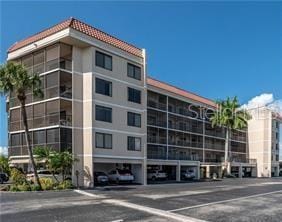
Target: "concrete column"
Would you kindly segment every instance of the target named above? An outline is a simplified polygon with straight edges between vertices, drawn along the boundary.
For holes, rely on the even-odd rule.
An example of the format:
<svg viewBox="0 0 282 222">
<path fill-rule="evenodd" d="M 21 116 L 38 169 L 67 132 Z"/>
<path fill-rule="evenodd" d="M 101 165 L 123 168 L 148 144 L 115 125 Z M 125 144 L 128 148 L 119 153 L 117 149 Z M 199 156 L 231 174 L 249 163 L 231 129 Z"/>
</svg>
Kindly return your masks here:
<svg viewBox="0 0 282 222">
<path fill-rule="evenodd" d="M 206 167 L 206 178 L 210 178 L 210 166 L 208 164 Z"/>
<path fill-rule="evenodd" d="M 196 173 L 195 171 L 196 175 L 196 179 L 199 180 L 201 176 L 200 173 L 201 175 L 200 166 L 200 162 L 199 162 L 196 168 Z"/>
<path fill-rule="evenodd" d="M 181 180 L 181 166 L 179 161 L 176 167 L 176 181 L 180 182 Z"/>
<path fill-rule="evenodd" d="M 143 185 L 147 185 L 147 161 L 145 160 L 142 165 L 142 183 Z"/>
<path fill-rule="evenodd" d="M 243 176 L 243 168 L 242 164 L 240 164 L 239 169 L 239 178 L 242 178 Z"/>
</svg>

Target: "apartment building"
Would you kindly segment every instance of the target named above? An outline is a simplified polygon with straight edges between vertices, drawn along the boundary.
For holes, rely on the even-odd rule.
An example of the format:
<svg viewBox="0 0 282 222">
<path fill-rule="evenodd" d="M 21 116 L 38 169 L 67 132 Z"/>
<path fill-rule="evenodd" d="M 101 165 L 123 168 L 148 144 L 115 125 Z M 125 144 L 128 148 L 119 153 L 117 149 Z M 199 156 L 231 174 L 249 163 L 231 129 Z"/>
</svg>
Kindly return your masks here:
<svg viewBox="0 0 282 222">
<path fill-rule="evenodd" d="M 147 84 L 148 88 L 147 97 L 147 161 L 148 167 L 156 165 L 160 165 L 168 171 L 175 172 L 176 180 L 180 180 L 179 176 L 182 171 L 188 169 L 193 170 L 198 174 L 198 178 L 210 178 L 216 173 L 217 177 L 222 175 L 222 162 L 224 161 L 225 141 L 225 128 L 219 127 L 212 128 L 209 118 L 216 108 L 216 104 L 210 100 L 154 79 L 148 77 Z M 249 158 L 248 149 L 247 130 L 233 130 L 229 141 L 230 145 L 229 155 L 230 159 L 230 169 L 233 174 L 239 177 L 246 176 L 256 176 L 256 161 Z"/>
<path fill-rule="evenodd" d="M 214 103 L 210 100 L 148 77 L 146 73 L 146 54 L 144 50 L 123 41 L 76 19 L 71 18 L 54 26 L 16 43 L 8 49 L 8 60 L 24 64 L 31 74 L 41 76 L 44 98 L 39 100 L 30 93 L 27 96 L 26 106 L 32 146 L 48 146 L 55 150 L 69 150 L 79 159 L 72 171 L 75 185 L 78 175 L 79 185 L 93 186 L 93 171 L 108 171 L 118 168 L 130 169 L 135 177 L 135 182 L 146 184 L 147 180 L 147 169 L 165 169 L 169 174 L 172 180 L 181 180 L 181 171 L 189 169 L 194 171 L 198 177 L 210 177 L 215 173 L 219 176 L 221 172 L 224 149 L 225 128 L 212 128 L 207 116 L 216 108 Z M 15 96 L 11 94 L 7 99 L 7 108 L 9 115 L 9 156 L 12 164 L 18 165 L 28 171 L 29 162 L 27 148 L 24 140 L 19 105 Z M 256 163 L 249 160 L 247 130 L 232 132 L 230 156 L 232 157 L 231 170 L 240 177 L 244 173 L 254 176 L 256 172 Z"/>
<path fill-rule="evenodd" d="M 257 159 L 257 177 L 270 177 L 279 176 L 279 152 L 282 146 L 281 136 L 282 124 L 282 117 L 277 113 L 270 109 L 266 107 L 260 107 L 248 110 L 252 115 L 252 119 L 248 123 L 249 150 L 250 157 Z"/>
</svg>

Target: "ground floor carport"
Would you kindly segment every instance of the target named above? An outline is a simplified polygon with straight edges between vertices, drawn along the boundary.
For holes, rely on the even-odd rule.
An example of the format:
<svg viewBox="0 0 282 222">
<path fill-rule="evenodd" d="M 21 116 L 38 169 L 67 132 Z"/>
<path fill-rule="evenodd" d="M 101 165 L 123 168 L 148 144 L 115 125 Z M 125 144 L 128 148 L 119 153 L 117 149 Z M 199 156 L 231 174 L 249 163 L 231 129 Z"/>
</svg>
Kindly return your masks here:
<svg viewBox="0 0 282 222">
<path fill-rule="evenodd" d="M 134 176 L 134 183 L 145 184 L 146 181 L 145 178 L 144 162 L 143 159 L 127 159 L 123 158 L 119 159 L 115 158 L 100 158 L 95 157 L 93 161 L 93 172 L 103 172 L 107 174 L 112 170 L 119 169 L 127 169 L 131 171 Z"/>
<path fill-rule="evenodd" d="M 195 174 L 195 179 L 199 179 L 200 175 L 200 162 L 198 161 L 193 161 L 173 160 L 147 160 L 147 169 L 162 170 L 166 172 L 168 176 L 168 182 L 173 181 L 181 181 L 181 172 L 184 171 L 189 170 L 193 170 Z"/>
<path fill-rule="evenodd" d="M 230 162 L 232 163 L 228 163 L 229 172 L 234 176 L 239 178 L 246 177 L 257 177 L 257 166 L 256 164 L 244 163 Z M 200 173 L 201 171 L 201 178 L 221 178 L 223 173 L 223 163 L 212 163 L 206 164 L 208 163 L 202 163 Z"/>
</svg>

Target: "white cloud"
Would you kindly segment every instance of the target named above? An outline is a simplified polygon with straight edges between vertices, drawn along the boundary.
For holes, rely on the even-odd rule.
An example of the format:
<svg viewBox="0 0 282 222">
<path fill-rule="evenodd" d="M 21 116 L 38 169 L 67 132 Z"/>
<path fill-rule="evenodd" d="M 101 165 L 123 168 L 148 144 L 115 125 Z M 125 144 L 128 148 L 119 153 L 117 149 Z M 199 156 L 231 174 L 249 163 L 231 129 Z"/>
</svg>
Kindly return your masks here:
<svg viewBox="0 0 282 222">
<path fill-rule="evenodd" d="M 263 93 L 262 95 L 256 96 L 250 100 L 249 100 L 247 104 L 242 105 L 241 109 L 242 108 L 247 109 L 253 109 L 257 108 L 266 107 L 280 114 L 282 114 L 282 100 L 278 100 L 274 98 L 273 94 L 269 93 Z"/>
<path fill-rule="evenodd" d="M 0 155 L 4 155 L 7 156 L 8 154 L 8 148 L 4 146 L 0 146 Z"/>
<path fill-rule="evenodd" d="M 263 107 L 273 102 L 274 100 L 273 94 L 265 93 L 262 94 L 258 96 L 255 96 L 255 97 L 248 101 L 248 103 L 243 105 L 243 108 L 250 109 L 261 107 Z"/>
</svg>

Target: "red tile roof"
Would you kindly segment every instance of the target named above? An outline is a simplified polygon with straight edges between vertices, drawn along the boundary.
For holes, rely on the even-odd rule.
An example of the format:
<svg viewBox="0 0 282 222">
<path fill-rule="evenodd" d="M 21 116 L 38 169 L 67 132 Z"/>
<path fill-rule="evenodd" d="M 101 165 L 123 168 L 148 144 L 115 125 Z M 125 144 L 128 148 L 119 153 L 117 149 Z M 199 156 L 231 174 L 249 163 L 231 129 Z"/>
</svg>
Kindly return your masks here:
<svg viewBox="0 0 282 222">
<path fill-rule="evenodd" d="M 216 107 L 216 103 L 211 100 L 200 96 L 182 89 L 176 87 L 160 81 L 149 77 L 147 79 L 147 84 L 154 87 L 164 90 L 189 99 L 204 104 L 211 106 L 215 108 Z"/>
<path fill-rule="evenodd" d="M 67 28 L 72 28 L 87 35 L 109 44 L 115 47 L 125 51 L 136 56 L 141 57 L 142 57 L 142 51 L 141 49 L 134 46 L 121 40 L 106 33 L 98 29 L 84 23 L 74 18 L 70 18 L 52 27 L 42 31 L 32 36 L 18 42 L 14 44 L 8 49 L 8 53 L 16 50 L 33 43 L 37 41 L 45 38 L 51 35 L 63 30 Z"/>
</svg>

